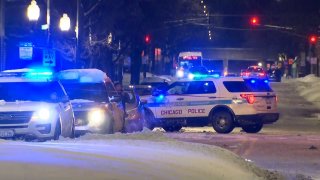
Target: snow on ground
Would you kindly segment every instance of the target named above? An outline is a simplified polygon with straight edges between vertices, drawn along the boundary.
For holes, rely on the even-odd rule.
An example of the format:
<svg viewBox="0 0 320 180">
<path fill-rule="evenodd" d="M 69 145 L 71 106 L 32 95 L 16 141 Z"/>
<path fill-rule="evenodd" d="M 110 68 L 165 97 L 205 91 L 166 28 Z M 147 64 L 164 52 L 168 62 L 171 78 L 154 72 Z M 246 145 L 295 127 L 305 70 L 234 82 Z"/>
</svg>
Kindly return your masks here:
<svg viewBox="0 0 320 180">
<path fill-rule="evenodd" d="M 155 132 L 145 131 L 141 133 L 129 134 L 99 135 L 86 135 L 76 140 L 64 139 L 56 142 L 32 143 L 5 141 L 0 141 L 0 175 L 1 179 L 30 179 L 34 180 L 39 179 L 75 179 L 79 180 L 84 179 L 170 179 L 282 179 L 279 175 L 271 172 L 259 169 L 250 163 L 230 152 L 219 147 L 175 141 L 166 137 L 160 132 Z"/>
<path fill-rule="evenodd" d="M 283 82 L 293 84 L 296 88 L 300 95 L 310 102 L 314 103 L 315 104 L 320 108 L 320 78 L 315 76 L 316 75 L 309 75 L 307 76 L 302 78 L 287 80 Z"/>
</svg>

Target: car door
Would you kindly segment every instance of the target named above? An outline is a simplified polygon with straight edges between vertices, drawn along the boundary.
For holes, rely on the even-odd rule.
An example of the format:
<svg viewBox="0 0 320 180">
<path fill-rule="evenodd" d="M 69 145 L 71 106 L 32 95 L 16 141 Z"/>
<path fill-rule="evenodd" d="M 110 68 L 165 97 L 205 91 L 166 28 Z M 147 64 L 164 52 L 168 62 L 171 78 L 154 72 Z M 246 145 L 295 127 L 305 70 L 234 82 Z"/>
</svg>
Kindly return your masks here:
<svg viewBox="0 0 320 180">
<path fill-rule="evenodd" d="M 187 117 L 208 117 L 209 114 L 214 105 L 218 104 L 217 93 L 215 85 L 213 81 L 191 81 L 189 85 L 184 97 L 184 101 L 186 105 L 185 107 L 185 111 L 184 115 Z"/>
<path fill-rule="evenodd" d="M 170 85 L 167 91 L 167 95 L 160 95 L 156 97 L 152 97 L 154 98 L 154 102 L 156 102 L 156 115 L 154 115 L 158 118 L 178 118 L 185 117 L 185 106 L 187 105 L 185 101 L 185 93 L 187 90 L 189 83 L 190 82 L 175 82 L 174 84 Z"/>
<path fill-rule="evenodd" d="M 55 88 L 55 94 L 56 92 L 60 100 L 59 102 L 60 110 L 61 125 L 62 129 L 61 128 L 61 133 L 64 137 L 69 136 L 71 132 L 74 125 L 74 113 L 72 107 L 72 106 L 66 93 L 62 85 L 59 82 L 59 88 L 58 86 L 56 90 Z"/>
</svg>

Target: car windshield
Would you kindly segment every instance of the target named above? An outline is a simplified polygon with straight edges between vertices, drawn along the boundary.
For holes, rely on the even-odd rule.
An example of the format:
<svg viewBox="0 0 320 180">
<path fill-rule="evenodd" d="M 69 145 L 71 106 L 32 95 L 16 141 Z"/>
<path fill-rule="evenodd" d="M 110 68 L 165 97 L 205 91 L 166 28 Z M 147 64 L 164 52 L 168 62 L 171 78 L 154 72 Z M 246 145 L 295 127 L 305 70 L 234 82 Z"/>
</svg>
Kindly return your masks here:
<svg viewBox="0 0 320 180">
<path fill-rule="evenodd" d="M 0 83 L 0 100 L 7 101 L 5 102 L 25 101 L 29 101 L 50 102 L 60 102 L 65 96 L 65 94 L 62 88 L 58 82 L 54 81 L 52 82 L 10 82 Z"/>
<path fill-rule="evenodd" d="M 71 100 L 82 99 L 89 100 L 97 102 L 108 102 L 108 94 L 106 88 L 103 83 L 63 83 L 63 85 L 65 88 L 65 89 Z"/>
</svg>

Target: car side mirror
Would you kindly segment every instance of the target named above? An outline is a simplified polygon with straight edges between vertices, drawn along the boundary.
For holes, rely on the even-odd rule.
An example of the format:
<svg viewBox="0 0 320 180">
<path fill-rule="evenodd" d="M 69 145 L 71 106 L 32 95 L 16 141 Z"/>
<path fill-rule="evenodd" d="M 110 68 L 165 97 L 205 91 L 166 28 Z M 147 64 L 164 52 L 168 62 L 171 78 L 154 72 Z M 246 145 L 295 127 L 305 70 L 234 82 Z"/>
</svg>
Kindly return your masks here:
<svg viewBox="0 0 320 180">
<path fill-rule="evenodd" d="M 111 102 L 115 102 L 118 103 L 122 101 L 122 99 L 120 95 L 115 95 L 111 97 L 110 100 Z"/>
<path fill-rule="evenodd" d="M 149 102 L 145 99 L 141 99 L 140 101 L 141 105 L 145 105 Z"/>
</svg>

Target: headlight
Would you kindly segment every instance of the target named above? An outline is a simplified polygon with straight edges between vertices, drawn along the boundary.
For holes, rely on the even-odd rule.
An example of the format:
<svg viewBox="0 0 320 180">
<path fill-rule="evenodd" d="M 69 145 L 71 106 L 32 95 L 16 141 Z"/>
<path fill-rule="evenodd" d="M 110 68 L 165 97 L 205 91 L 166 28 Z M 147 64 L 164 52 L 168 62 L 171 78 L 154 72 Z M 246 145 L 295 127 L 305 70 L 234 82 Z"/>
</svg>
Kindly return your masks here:
<svg viewBox="0 0 320 180">
<path fill-rule="evenodd" d="M 97 127 L 101 126 L 104 122 L 106 118 L 105 111 L 102 109 L 95 109 L 91 110 L 88 114 L 89 126 L 93 127 Z"/>
<path fill-rule="evenodd" d="M 55 114 L 53 112 L 46 108 L 43 108 L 33 113 L 31 120 L 33 121 L 40 122 L 48 122 L 51 118 L 52 120 L 52 116 Z"/>
<path fill-rule="evenodd" d="M 177 77 L 181 78 L 184 77 L 184 71 L 182 70 L 178 70 L 177 73 Z"/>
</svg>

